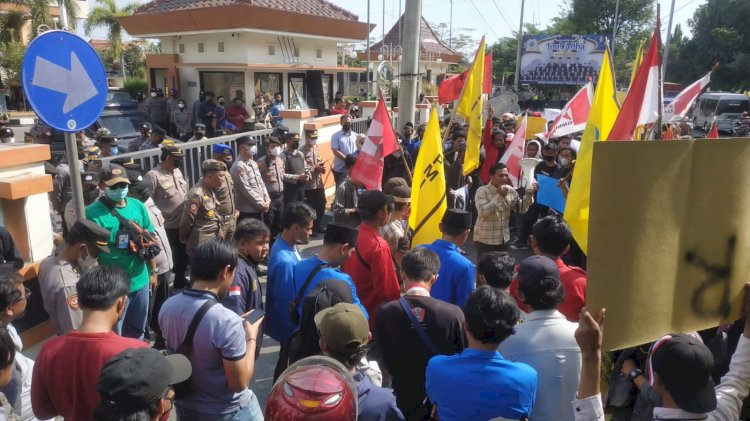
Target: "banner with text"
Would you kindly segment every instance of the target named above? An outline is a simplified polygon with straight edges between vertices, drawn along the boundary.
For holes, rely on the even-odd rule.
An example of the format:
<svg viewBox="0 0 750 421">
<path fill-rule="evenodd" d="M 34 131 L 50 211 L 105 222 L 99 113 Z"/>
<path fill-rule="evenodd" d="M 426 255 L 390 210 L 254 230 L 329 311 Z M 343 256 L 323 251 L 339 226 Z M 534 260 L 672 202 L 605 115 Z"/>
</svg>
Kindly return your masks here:
<svg viewBox="0 0 750 421">
<path fill-rule="evenodd" d="M 582 85 L 591 80 L 597 80 L 599 70 L 602 62 L 605 46 L 605 35 L 524 35 L 521 55 L 521 83 L 556 85 Z"/>
</svg>

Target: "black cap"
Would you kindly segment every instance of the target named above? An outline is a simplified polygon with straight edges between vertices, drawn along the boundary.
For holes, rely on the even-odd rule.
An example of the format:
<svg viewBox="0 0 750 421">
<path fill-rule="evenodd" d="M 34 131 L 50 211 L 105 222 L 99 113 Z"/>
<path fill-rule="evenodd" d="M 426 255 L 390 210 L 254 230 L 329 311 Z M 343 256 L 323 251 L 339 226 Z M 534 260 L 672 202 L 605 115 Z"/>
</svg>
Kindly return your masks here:
<svg viewBox="0 0 750 421">
<path fill-rule="evenodd" d="M 142 130 L 146 129 L 151 130 L 152 128 L 152 124 L 147 122 L 142 125 Z"/>
<path fill-rule="evenodd" d="M 153 127 L 151 131 L 153 135 L 154 133 L 156 134 L 163 138 L 166 134 L 166 132 L 162 129 L 159 127 Z"/>
<path fill-rule="evenodd" d="M 133 169 L 129 169 L 127 170 L 126 170 L 128 178 L 131 184 L 135 184 L 140 182 L 143 181 L 143 177 L 142 173 L 138 170 Z"/>
<path fill-rule="evenodd" d="M 409 127 L 413 129 L 414 127 L 413 123 L 411 122 L 406 122 L 404 125 L 404 127 Z"/>
<path fill-rule="evenodd" d="M 117 407 L 119 413 L 129 413 L 148 408 L 150 404 L 160 399 L 167 387 L 184 381 L 190 378 L 192 371 L 190 362 L 183 354 L 174 354 L 165 356 L 160 352 L 152 348 L 136 348 L 126 350 L 114 356 L 102 367 L 96 386 L 102 400 Z"/>
<path fill-rule="evenodd" d="M 710 350 L 699 340 L 689 335 L 678 334 L 664 336 L 654 344 L 651 353 L 650 361 L 653 372 L 659 375 L 662 382 L 674 401 L 680 409 L 693 413 L 705 413 L 713 411 L 717 406 L 717 402 L 715 389 L 711 374 L 714 366 L 714 359 Z"/>
<path fill-rule="evenodd" d="M 4 128 L 0 129 L 0 138 L 14 137 L 14 133 L 13 130 L 7 127 L 2 127 Z"/>
<path fill-rule="evenodd" d="M 73 235 L 77 234 L 86 241 L 93 244 L 103 252 L 106 253 L 110 253 L 110 250 L 107 245 L 111 235 L 109 230 L 98 225 L 92 221 L 85 219 L 77 220 L 70 229 L 68 235 Z"/>
<path fill-rule="evenodd" d="M 274 136 L 270 136 L 266 141 L 267 146 L 268 145 L 273 144 L 281 145 L 282 142 L 276 137 Z"/>
<path fill-rule="evenodd" d="M 90 172 L 85 172 L 81 174 L 81 179 L 83 184 L 90 185 L 98 186 L 98 185 L 100 181 L 99 173 L 98 172 L 88 171 Z"/>
<path fill-rule="evenodd" d="M 127 169 L 138 169 L 140 168 L 139 164 L 135 162 L 132 158 L 127 157 L 121 157 L 110 160 L 110 163 L 119 165 Z"/>
<path fill-rule="evenodd" d="M 369 190 L 362 193 L 358 200 L 357 207 L 358 211 L 363 211 L 370 215 L 374 215 L 376 214 L 387 205 L 391 205 L 395 202 L 393 196 L 387 195 L 379 190 Z"/>
<path fill-rule="evenodd" d="M 106 186 L 110 187 L 118 183 L 123 182 L 130 184 L 126 170 L 122 166 L 110 163 L 109 165 L 104 165 L 100 173 L 100 179 Z"/>
<path fill-rule="evenodd" d="M 236 143 L 238 147 L 245 144 L 249 144 L 253 145 L 258 143 L 257 139 L 254 138 L 250 136 L 241 136 L 237 138 L 236 139 Z"/>
<path fill-rule="evenodd" d="M 463 230 L 471 229 L 472 225 L 472 218 L 470 213 L 462 209 L 447 209 L 443 217 L 441 222 L 443 226 L 452 227 Z"/>
<path fill-rule="evenodd" d="M 281 125 L 277 125 L 273 131 L 272 135 L 275 136 L 285 137 L 290 130 L 287 126 L 283 125 L 279 124 Z"/>
<path fill-rule="evenodd" d="M 357 244 L 358 232 L 356 228 L 344 224 L 331 222 L 327 224 L 324 240 L 324 244 L 348 244 L 353 246 Z"/>
<path fill-rule="evenodd" d="M 115 137 L 108 135 L 103 136 L 99 137 L 98 142 L 100 145 L 103 144 L 114 144 L 117 142 L 116 141 Z"/>
<path fill-rule="evenodd" d="M 550 258 L 543 256 L 531 256 L 522 261 L 518 269 L 518 273 L 517 277 L 519 284 L 527 282 L 537 282 L 542 279 L 549 278 L 560 280 L 559 270 L 556 263 Z"/>
</svg>

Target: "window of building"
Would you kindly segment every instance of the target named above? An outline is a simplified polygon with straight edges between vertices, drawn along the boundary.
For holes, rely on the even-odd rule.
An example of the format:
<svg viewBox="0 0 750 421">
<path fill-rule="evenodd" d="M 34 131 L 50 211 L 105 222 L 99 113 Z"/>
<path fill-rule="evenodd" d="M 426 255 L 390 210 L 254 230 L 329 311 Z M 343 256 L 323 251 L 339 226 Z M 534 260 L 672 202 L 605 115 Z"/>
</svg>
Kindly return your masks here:
<svg viewBox="0 0 750 421">
<path fill-rule="evenodd" d="M 225 43 L 223 42 L 218 42 L 218 52 L 221 53 L 225 52 Z"/>
<path fill-rule="evenodd" d="M 273 101 L 273 97 L 276 92 L 282 92 L 282 73 L 275 73 L 255 72 L 255 76 L 254 85 L 256 98 L 264 94 L 268 95 L 270 101 Z"/>
<path fill-rule="evenodd" d="M 294 54 L 294 57 L 300 57 L 300 51 L 299 47 L 297 47 L 295 46 L 293 50 Z"/>
<path fill-rule="evenodd" d="M 267 47 L 267 55 L 271 56 L 275 56 L 276 54 L 275 45 L 271 44 L 270 43 Z"/>
<path fill-rule="evenodd" d="M 198 52 L 200 53 L 204 53 L 205 49 L 204 43 L 200 42 L 197 44 L 198 48 Z"/>
<path fill-rule="evenodd" d="M 316 58 L 318 59 L 322 59 L 323 57 L 323 49 L 321 48 L 316 48 Z"/>
<path fill-rule="evenodd" d="M 184 54 L 185 52 L 185 45 L 184 43 L 180 43 L 179 45 L 178 43 L 178 51 L 180 54 Z"/>
</svg>

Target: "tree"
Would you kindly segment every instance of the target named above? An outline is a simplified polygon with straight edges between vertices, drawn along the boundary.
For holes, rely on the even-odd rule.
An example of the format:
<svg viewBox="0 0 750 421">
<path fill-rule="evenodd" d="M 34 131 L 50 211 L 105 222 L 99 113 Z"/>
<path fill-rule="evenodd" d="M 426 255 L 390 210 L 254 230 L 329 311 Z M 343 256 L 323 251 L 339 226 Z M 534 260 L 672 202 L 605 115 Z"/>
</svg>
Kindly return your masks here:
<svg viewBox="0 0 750 421">
<path fill-rule="evenodd" d="M 22 28 L 27 19 L 26 15 L 24 13 L 17 11 L 10 11 L 0 15 L 0 42 L 18 42 L 22 41 Z"/>
<path fill-rule="evenodd" d="M 472 36 L 472 32 L 476 30 L 473 28 L 453 28 L 452 34 L 448 23 L 443 22 L 441 23 L 428 23 L 435 33 L 437 37 L 444 45 L 448 46 L 450 45 L 452 49 L 460 53 L 465 58 L 473 56 L 479 44 L 479 40 Z"/>
<path fill-rule="evenodd" d="M 135 43 L 130 43 L 125 47 L 123 52 L 125 67 L 125 72 L 127 76 L 137 78 L 145 78 L 146 72 L 145 56 L 143 50 L 139 44 Z"/>
<path fill-rule="evenodd" d="M 26 47 L 22 41 L 12 41 L 10 42 L 4 42 L 0 43 L 0 69 L 2 69 L 5 74 L 4 83 L 6 85 L 19 85 L 21 80 L 21 64 L 26 51 Z"/>
<path fill-rule="evenodd" d="M 671 57 L 667 75 L 684 84 L 691 83 L 707 72 L 718 61 L 719 65 L 712 77 L 711 88 L 715 90 L 725 90 L 744 91 L 750 89 L 750 76 L 747 71 L 750 66 L 750 46 L 747 42 L 750 37 L 750 3 L 746 0 L 709 0 L 697 8 L 689 24 L 692 30 L 692 38 L 684 42 L 678 54 L 678 64 L 673 64 Z"/>
<path fill-rule="evenodd" d="M 120 63 L 124 61 L 122 39 L 123 29 L 116 18 L 130 16 L 139 7 L 139 3 L 130 3 L 122 8 L 118 8 L 115 0 L 96 0 L 98 5 L 90 11 L 89 16 L 84 27 L 86 35 L 90 35 L 93 28 L 100 27 L 106 27 L 108 32 L 108 39 L 111 45 L 113 56 L 119 59 Z"/>
<path fill-rule="evenodd" d="M 32 39 L 39 34 L 38 28 L 42 25 L 53 26 L 52 18 L 49 10 L 50 4 L 49 0 L 24 0 L 29 9 L 31 17 L 31 37 Z M 76 29 L 79 12 L 79 7 L 76 0 L 57 0 L 57 5 L 61 10 L 64 3 L 68 20 L 68 25 L 70 29 Z"/>
</svg>

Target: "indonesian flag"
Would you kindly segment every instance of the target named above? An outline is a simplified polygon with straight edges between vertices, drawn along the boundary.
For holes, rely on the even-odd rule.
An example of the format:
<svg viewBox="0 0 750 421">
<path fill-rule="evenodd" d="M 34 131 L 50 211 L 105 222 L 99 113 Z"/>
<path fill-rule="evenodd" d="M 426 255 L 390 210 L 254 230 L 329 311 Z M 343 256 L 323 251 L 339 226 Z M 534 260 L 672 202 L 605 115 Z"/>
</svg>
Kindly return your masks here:
<svg viewBox="0 0 750 421">
<path fill-rule="evenodd" d="M 664 108 L 663 116 L 663 120 L 667 122 L 681 120 L 686 114 L 698 96 L 710 82 L 711 75 L 715 67 L 711 71 L 704 76 L 687 87 L 678 94 L 673 101 Z"/>
<path fill-rule="evenodd" d="M 659 84 L 660 62 L 659 49 L 660 43 L 660 28 L 659 21 L 657 18 L 657 24 L 644 59 L 637 72 L 615 122 L 610 132 L 607 140 L 621 141 L 632 140 L 635 130 L 639 126 L 655 123 L 659 115 L 661 105 L 659 101 L 659 92 L 661 88 Z"/>
<path fill-rule="evenodd" d="M 706 138 L 709 139 L 717 139 L 719 138 L 718 127 L 718 123 L 715 117 L 712 123 L 710 130 Z"/>
<path fill-rule="evenodd" d="M 367 137 L 357 158 L 355 165 L 352 170 L 351 178 L 362 183 L 368 189 L 381 189 L 381 185 L 384 165 L 384 157 L 389 155 L 399 149 L 392 124 L 388 115 L 385 103 L 381 95 L 377 105 L 369 128 L 367 133 Z"/>
<path fill-rule="evenodd" d="M 469 68 L 460 74 L 452 76 L 443 80 L 438 87 L 438 104 L 447 104 L 458 99 L 461 95 L 465 82 L 468 77 Z M 482 90 L 484 94 L 490 94 L 492 91 L 492 53 L 485 55 L 484 68 L 483 88 Z"/>
<path fill-rule="evenodd" d="M 589 82 L 568 102 L 554 120 L 552 127 L 545 135 L 546 138 L 552 138 L 566 135 L 584 130 L 591 107 L 591 103 L 593 95 L 593 84 Z"/>
<path fill-rule="evenodd" d="M 518 186 L 518 178 L 521 173 L 521 168 L 519 161 L 524 158 L 525 141 L 527 125 L 527 117 L 524 117 L 516 131 L 513 140 L 499 161 L 507 166 L 511 183 L 514 187 Z"/>
</svg>

